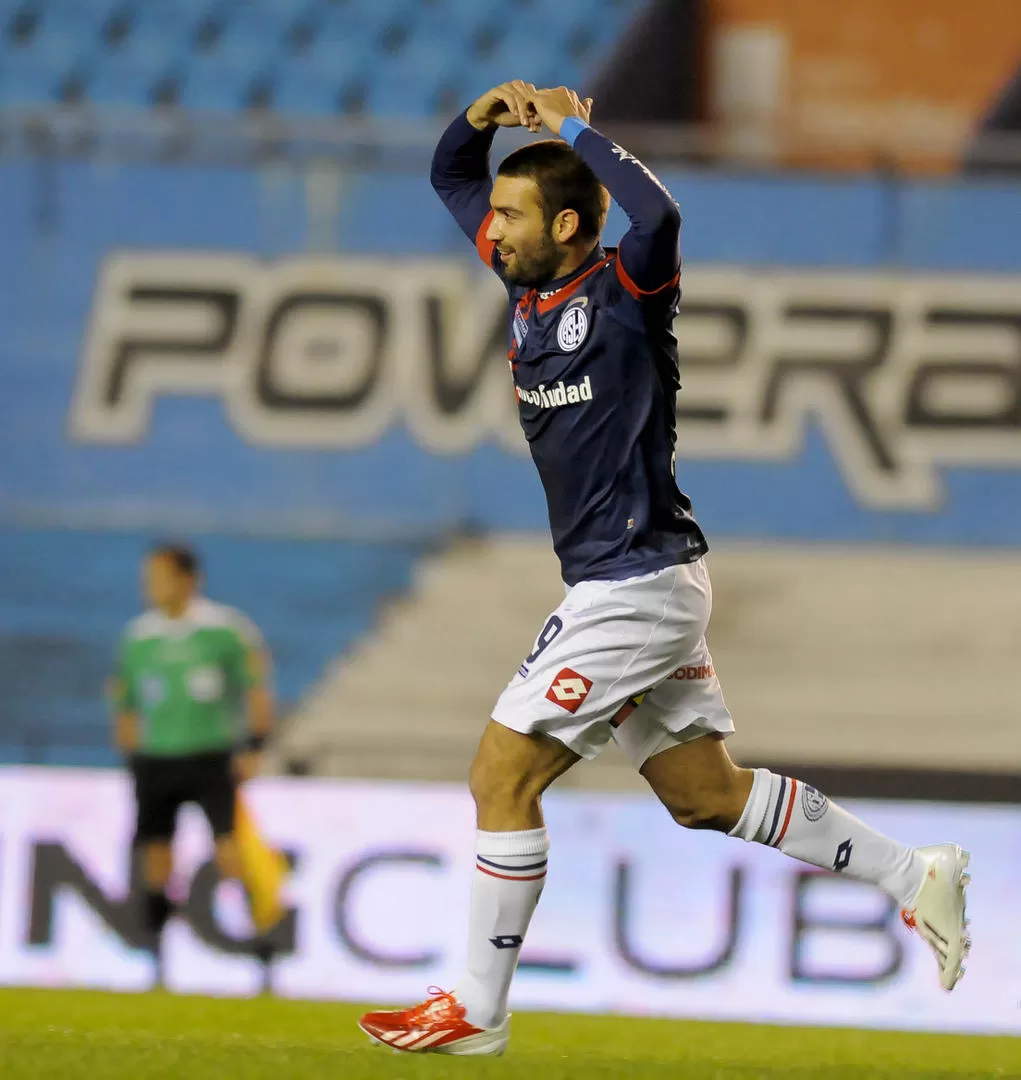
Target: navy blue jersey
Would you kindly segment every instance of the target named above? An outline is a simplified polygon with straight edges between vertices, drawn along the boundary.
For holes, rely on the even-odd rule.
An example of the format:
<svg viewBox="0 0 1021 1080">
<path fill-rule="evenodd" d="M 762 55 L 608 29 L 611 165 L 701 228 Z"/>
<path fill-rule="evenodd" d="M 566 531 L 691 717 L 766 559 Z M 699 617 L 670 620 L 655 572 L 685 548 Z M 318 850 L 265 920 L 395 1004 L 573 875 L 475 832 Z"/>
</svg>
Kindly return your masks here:
<svg viewBox="0 0 1021 1080">
<path fill-rule="evenodd" d="M 708 548 L 686 495 L 678 489 L 674 474 L 676 395 L 679 388 L 677 343 L 671 330 L 679 296 L 678 211 L 670 195 L 642 164 L 596 131 L 585 126 L 573 146 L 629 216 L 632 226 L 616 250 L 597 246 L 575 271 L 536 290 L 505 282 L 510 298 L 509 357 L 522 427 L 545 491 L 553 542 L 566 584 L 593 579 L 620 579 L 699 559 Z M 489 267 L 502 277 L 499 256 L 485 234 L 491 221 L 489 155 L 493 132 L 477 132 L 462 115 L 450 125 L 437 147 L 431 176 L 435 188 Z"/>
</svg>

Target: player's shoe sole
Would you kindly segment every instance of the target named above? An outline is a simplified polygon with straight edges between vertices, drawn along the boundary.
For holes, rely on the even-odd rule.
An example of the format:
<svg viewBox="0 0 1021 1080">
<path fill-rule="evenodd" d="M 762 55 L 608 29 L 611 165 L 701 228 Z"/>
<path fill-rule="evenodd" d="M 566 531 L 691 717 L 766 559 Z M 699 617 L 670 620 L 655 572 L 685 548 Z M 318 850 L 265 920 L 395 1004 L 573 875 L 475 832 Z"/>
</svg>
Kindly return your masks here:
<svg viewBox="0 0 1021 1080">
<path fill-rule="evenodd" d="M 387 1032 L 377 1035 L 360 1022 L 359 1027 L 374 1044 L 390 1048 L 393 1052 L 433 1053 L 457 1056 L 498 1056 L 503 1054 L 509 1042 L 509 1017 L 497 1028 L 484 1030 L 437 1046 L 431 1040 L 442 1038 L 446 1032 Z"/>
<path fill-rule="evenodd" d="M 963 975 L 971 945 L 966 914 L 966 891 L 971 879 L 967 871 L 971 855 L 955 844 L 940 844 L 917 849 L 928 863 L 927 875 L 919 889 L 912 907 L 902 913 L 905 923 L 921 935 L 936 956 L 942 988 L 951 992 Z"/>
</svg>

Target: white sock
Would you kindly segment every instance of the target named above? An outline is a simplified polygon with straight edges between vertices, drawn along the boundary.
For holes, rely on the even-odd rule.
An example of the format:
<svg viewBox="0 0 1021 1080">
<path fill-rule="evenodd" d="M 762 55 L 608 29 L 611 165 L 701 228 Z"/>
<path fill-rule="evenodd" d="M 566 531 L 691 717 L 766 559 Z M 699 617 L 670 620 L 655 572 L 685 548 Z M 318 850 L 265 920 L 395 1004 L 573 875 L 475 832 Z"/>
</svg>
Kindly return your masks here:
<svg viewBox="0 0 1021 1080">
<path fill-rule="evenodd" d="M 483 1028 L 498 1027 L 507 1016 L 507 999 L 524 937 L 543 888 L 547 866 L 548 839 L 545 827 L 531 830 L 499 833 L 481 831 L 477 833 L 477 861 L 472 890 L 467 973 L 454 992 L 465 1008 L 468 1022 Z"/>
<path fill-rule="evenodd" d="M 776 848 L 801 861 L 879 886 L 903 907 L 910 907 L 927 870 L 926 862 L 913 848 L 899 843 L 874 830 L 804 782 L 774 774 L 765 769 L 755 769 L 751 794 L 740 819 L 730 835 Z"/>
</svg>

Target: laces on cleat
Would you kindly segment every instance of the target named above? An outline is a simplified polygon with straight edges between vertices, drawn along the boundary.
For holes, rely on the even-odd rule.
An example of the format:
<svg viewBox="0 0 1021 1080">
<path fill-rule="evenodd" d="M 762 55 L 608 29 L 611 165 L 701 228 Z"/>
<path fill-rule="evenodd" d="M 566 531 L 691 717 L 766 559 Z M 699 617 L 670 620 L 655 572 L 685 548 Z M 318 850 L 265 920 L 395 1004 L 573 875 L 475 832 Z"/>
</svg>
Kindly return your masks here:
<svg viewBox="0 0 1021 1080">
<path fill-rule="evenodd" d="M 421 1020 L 446 1015 L 458 1016 L 462 1008 L 452 992 L 445 991 L 438 987 L 432 985 L 428 990 L 429 998 L 420 1004 L 405 1011 L 405 1020 L 410 1026 Z"/>
</svg>

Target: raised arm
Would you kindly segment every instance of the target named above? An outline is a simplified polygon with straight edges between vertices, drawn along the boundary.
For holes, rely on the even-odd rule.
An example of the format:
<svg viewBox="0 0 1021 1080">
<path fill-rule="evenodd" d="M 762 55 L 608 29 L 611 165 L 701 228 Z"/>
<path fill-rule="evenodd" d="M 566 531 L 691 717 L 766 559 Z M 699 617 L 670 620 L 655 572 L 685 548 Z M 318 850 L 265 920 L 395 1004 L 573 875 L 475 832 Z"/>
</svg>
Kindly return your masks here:
<svg viewBox="0 0 1021 1080">
<path fill-rule="evenodd" d="M 571 145 L 578 156 L 584 160 L 629 218 L 630 228 L 619 244 L 617 267 L 623 284 L 636 296 L 650 295 L 677 284 L 680 262 L 679 248 L 680 212 L 673 198 L 662 184 L 641 161 L 588 125 L 587 120 L 592 100 L 581 102 L 573 91 L 559 88 L 555 90 L 538 90 L 529 96 L 529 101 L 547 126 Z"/>
<path fill-rule="evenodd" d="M 513 82 L 495 87 L 480 97 L 448 126 L 435 149 L 430 176 L 432 186 L 465 234 L 475 243 L 490 211 L 489 201 L 492 184 L 489 163 L 489 154 L 497 127 L 525 126 L 537 131 L 540 124 L 534 112 L 526 106 L 526 96 L 533 88 L 522 82 Z"/>
</svg>

